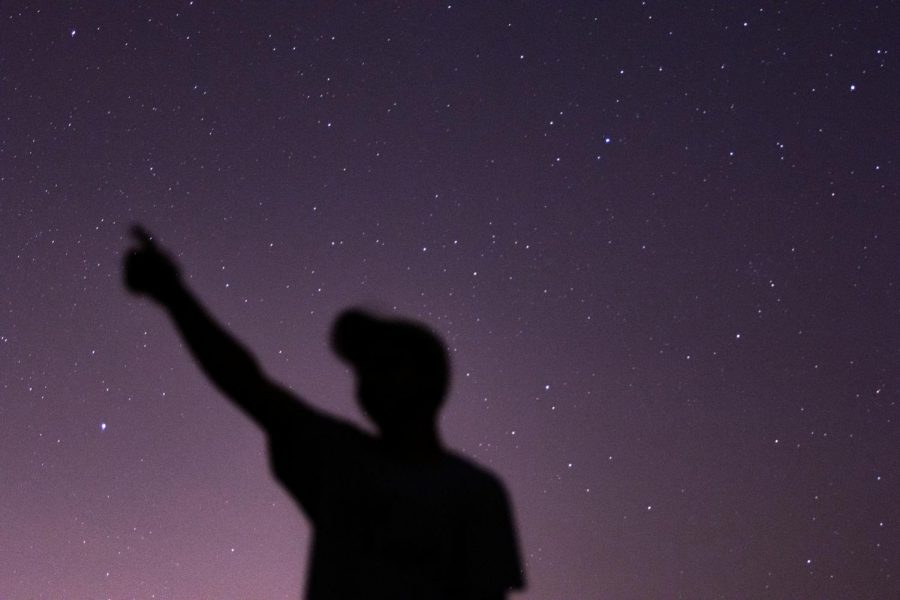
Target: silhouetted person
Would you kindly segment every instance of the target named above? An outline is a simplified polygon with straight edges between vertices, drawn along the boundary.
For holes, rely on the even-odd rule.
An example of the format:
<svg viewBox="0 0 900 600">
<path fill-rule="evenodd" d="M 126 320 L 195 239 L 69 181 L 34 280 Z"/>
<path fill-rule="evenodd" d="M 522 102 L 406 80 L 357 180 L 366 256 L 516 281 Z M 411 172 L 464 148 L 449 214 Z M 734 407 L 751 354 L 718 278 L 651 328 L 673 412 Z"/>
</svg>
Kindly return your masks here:
<svg viewBox="0 0 900 600">
<path fill-rule="evenodd" d="M 523 577 L 511 514 L 504 488 L 496 477 L 443 447 L 435 424 L 449 382 L 448 356 L 438 339 L 425 328 L 407 321 L 380 318 L 352 309 L 341 314 L 333 327 L 332 343 L 334 351 L 355 369 L 359 404 L 381 433 L 377 438 L 350 424 L 321 413 L 266 376 L 251 354 L 214 321 L 183 284 L 176 266 L 141 229 L 134 230 L 139 244 L 125 258 L 125 278 L 129 290 L 152 298 L 166 308 L 197 361 L 216 386 L 266 431 L 273 472 L 313 523 L 314 535 L 306 597 L 310 600 L 336 599 L 495 600 L 505 598 L 508 590 L 523 588 Z"/>
</svg>

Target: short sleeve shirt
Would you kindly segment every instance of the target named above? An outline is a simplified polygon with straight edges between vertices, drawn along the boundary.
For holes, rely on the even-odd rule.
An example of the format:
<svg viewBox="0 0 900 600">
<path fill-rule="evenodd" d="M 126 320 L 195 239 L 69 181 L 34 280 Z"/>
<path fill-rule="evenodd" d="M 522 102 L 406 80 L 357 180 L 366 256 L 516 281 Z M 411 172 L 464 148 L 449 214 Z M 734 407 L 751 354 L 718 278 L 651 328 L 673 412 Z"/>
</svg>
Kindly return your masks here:
<svg viewBox="0 0 900 600">
<path fill-rule="evenodd" d="M 301 439 L 289 422 L 270 434 L 270 459 L 275 476 L 300 505 L 313 524 L 314 536 L 306 593 L 307 600 L 358 599 L 460 600 L 488 596 L 498 597 L 508 590 L 522 588 L 524 580 L 511 511 L 504 487 L 493 474 L 462 457 L 446 452 L 426 457 L 411 457 L 397 454 L 374 437 L 349 424 L 319 414 Z"/>
</svg>

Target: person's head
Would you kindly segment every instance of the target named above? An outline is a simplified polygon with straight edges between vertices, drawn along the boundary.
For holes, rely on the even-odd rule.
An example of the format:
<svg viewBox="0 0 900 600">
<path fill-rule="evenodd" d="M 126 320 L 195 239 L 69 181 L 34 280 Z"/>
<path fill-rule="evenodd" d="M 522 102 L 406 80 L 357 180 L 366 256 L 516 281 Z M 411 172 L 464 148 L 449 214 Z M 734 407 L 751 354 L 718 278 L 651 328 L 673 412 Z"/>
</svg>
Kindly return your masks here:
<svg viewBox="0 0 900 600">
<path fill-rule="evenodd" d="M 406 320 L 381 318 L 357 309 L 351 309 L 340 313 L 332 329 L 332 347 L 337 354 L 354 368 L 357 380 L 357 397 L 363 409 L 384 435 L 420 432 L 433 429 L 449 385 L 449 363 L 446 351 L 438 337 L 424 326 Z"/>
</svg>

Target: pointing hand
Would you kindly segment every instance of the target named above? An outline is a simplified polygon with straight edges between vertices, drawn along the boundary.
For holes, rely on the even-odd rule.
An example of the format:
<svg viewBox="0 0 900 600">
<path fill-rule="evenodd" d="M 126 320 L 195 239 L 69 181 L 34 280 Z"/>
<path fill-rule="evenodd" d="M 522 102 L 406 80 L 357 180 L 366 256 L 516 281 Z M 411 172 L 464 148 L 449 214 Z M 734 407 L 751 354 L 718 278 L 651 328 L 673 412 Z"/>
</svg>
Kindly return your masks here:
<svg viewBox="0 0 900 600">
<path fill-rule="evenodd" d="M 131 229 L 137 243 L 127 254 L 124 261 L 124 274 L 126 287 L 133 293 L 141 295 L 146 295 L 160 302 L 164 302 L 180 285 L 180 274 L 178 268 L 168 254 L 159 249 L 149 233 L 140 226 L 136 225 Z"/>
</svg>

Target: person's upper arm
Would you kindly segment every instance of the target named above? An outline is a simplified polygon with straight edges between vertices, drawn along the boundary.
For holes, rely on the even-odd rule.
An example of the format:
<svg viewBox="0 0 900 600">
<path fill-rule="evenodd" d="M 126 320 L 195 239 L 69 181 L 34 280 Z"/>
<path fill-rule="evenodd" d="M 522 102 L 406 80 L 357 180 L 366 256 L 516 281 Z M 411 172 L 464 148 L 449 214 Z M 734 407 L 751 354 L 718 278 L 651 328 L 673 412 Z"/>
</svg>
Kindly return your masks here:
<svg viewBox="0 0 900 600">
<path fill-rule="evenodd" d="M 481 505 L 476 509 L 469 527 L 468 569 L 470 578 L 476 589 L 482 589 L 489 595 L 484 597 L 506 598 L 507 591 L 524 588 L 524 574 L 522 568 L 516 532 L 509 501 L 505 489 L 499 481 L 491 479 L 484 494 L 480 496 Z"/>
<path fill-rule="evenodd" d="M 332 484 L 336 475 L 348 476 L 340 465 L 345 463 L 345 457 L 355 445 L 356 436 L 352 427 L 310 406 L 287 390 L 273 383 L 265 392 L 265 404 L 268 408 L 261 413 L 258 420 L 267 433 L 271 469 L 274 476 L 302 507 L 307 516 L 316 521 L 320 515 L 323 495 Z"/>
<path fill-rule="evenodd" d="M 251 415 L 270 437 L 288 434 L 294 438 L 300 438 L 307 437 L 315 433 L 316 422 L 325 417 L 303 400 L 286 388 L 276 382 L 263 378 L 259 383 L 254 401 L 249 403 Z"/>
</svg>

